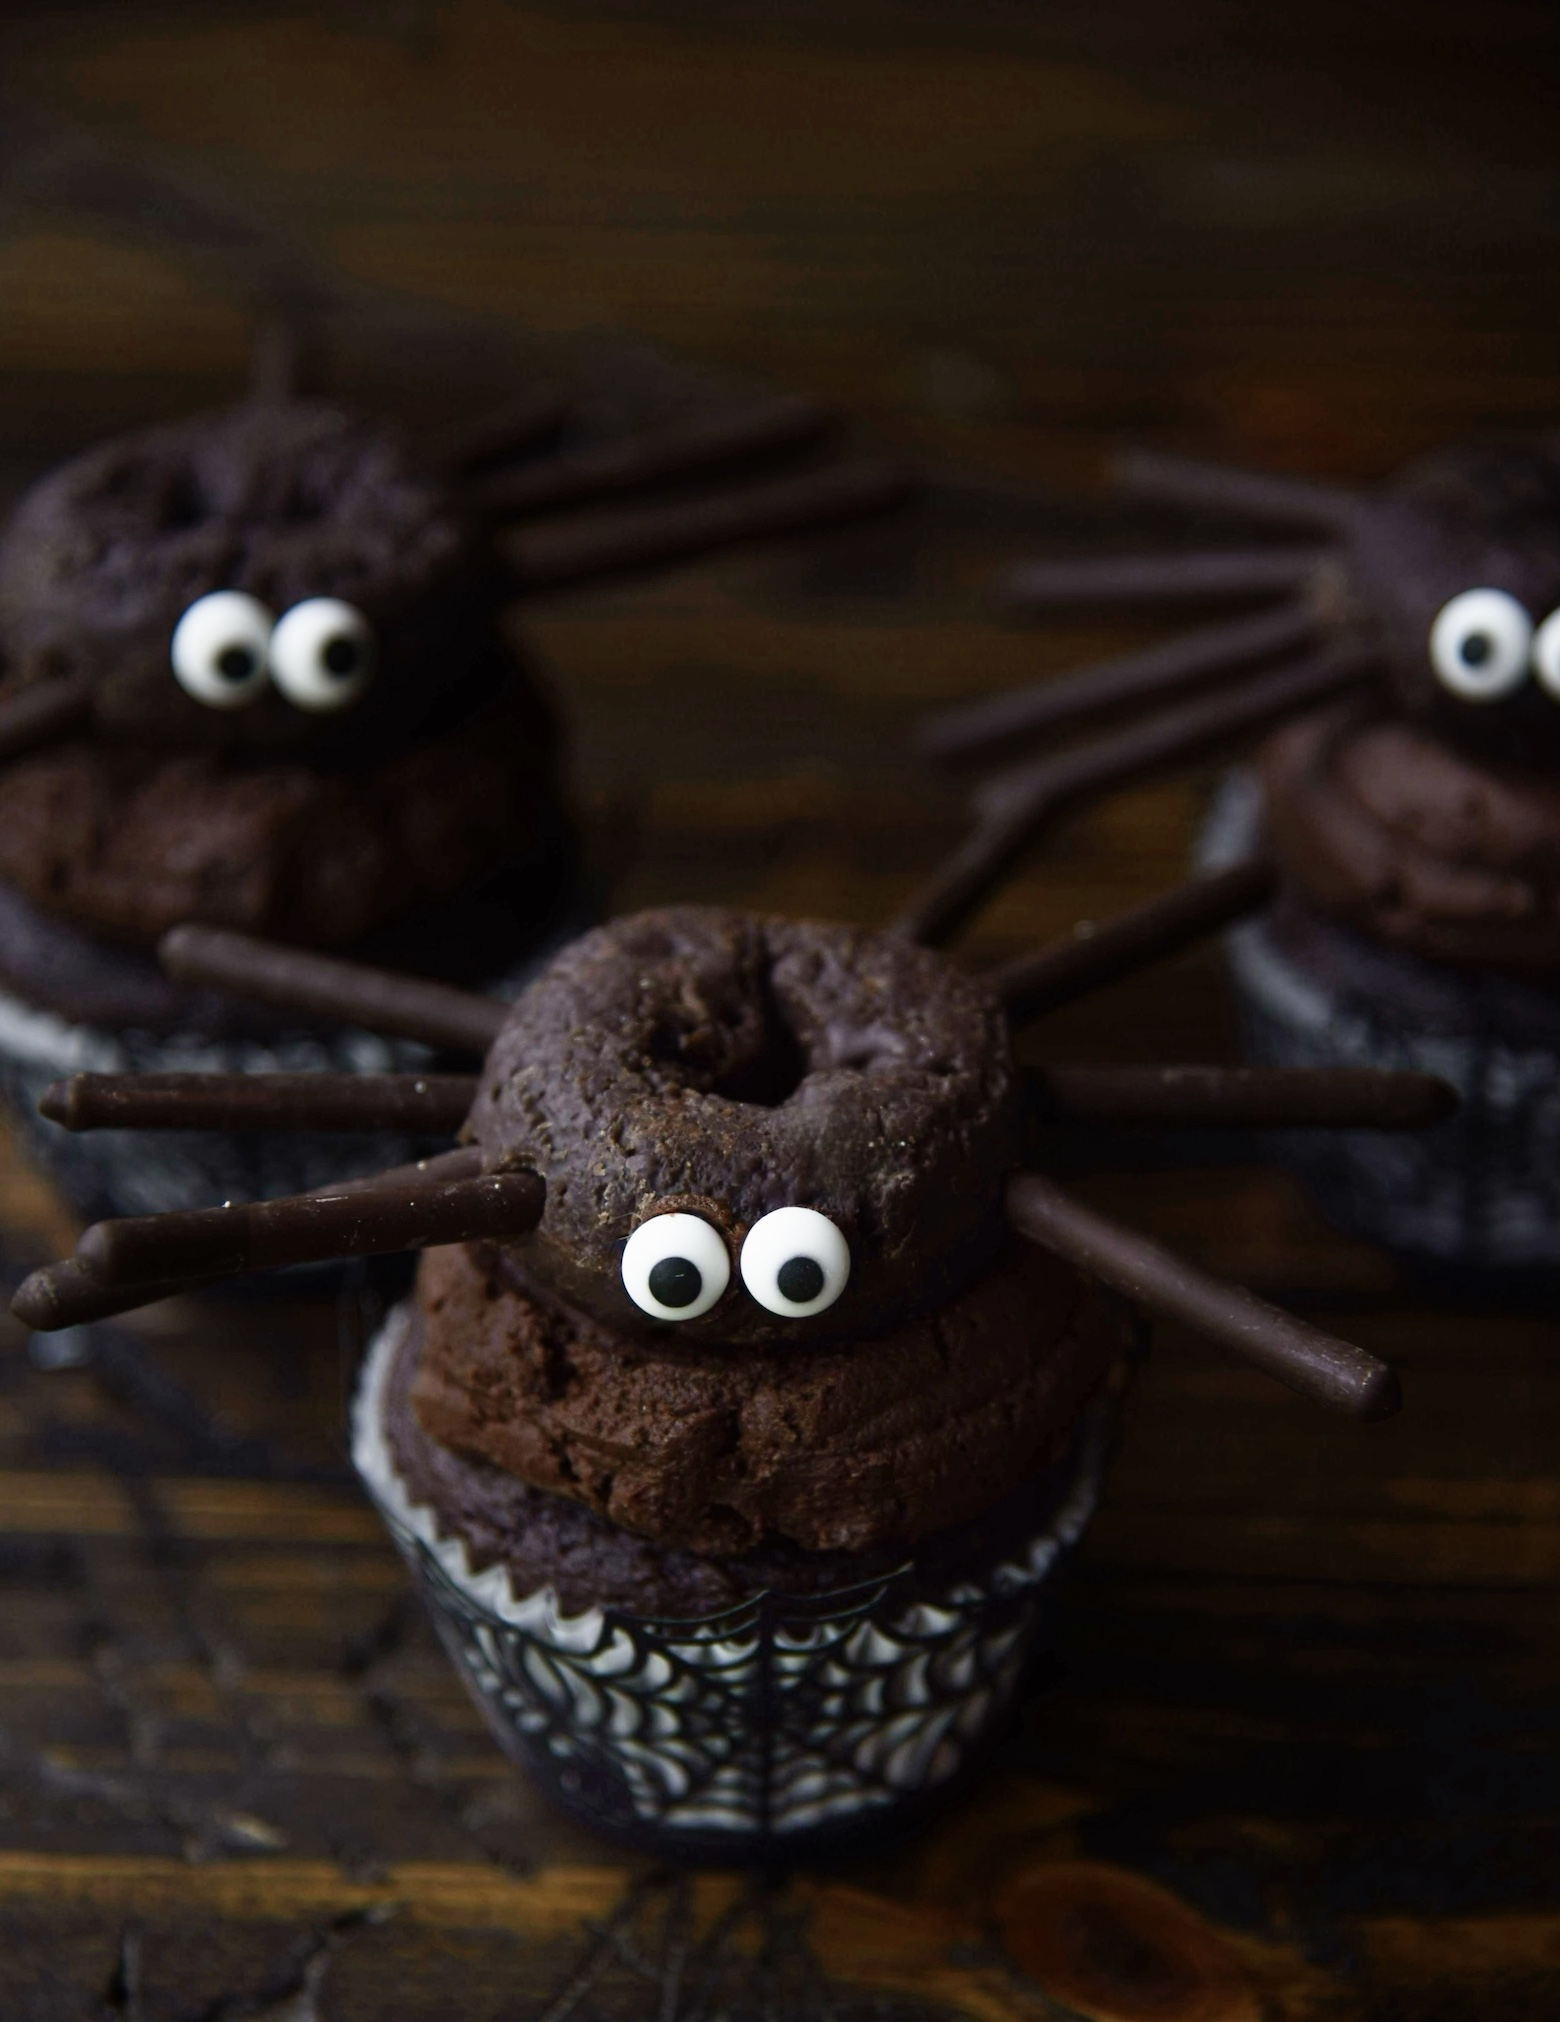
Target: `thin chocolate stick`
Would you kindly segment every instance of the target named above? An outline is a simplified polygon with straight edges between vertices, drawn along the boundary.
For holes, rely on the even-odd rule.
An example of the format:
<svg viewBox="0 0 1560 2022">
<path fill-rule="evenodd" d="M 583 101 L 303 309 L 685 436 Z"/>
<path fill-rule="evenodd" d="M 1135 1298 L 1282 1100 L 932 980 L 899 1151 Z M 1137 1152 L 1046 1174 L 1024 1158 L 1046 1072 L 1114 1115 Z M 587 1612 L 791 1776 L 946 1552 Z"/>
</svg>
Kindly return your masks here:
<svg viewBox="0 0 1560 2022">
<path fill-rule="evenodd" d="M 161 1283 L 189 1274 L 234 1275 L 326 1260 L 527 1233 L 541 1216 L 545 1184 L 534 1174 L 519 1172 L 456 1180 L 385 1182 L 226 1207 L 102 1221 L 86 1229 L 75 1256 L 104 1283 Z"/>
<path fill-rule="evenodd" d="M 45 1332 L 91 1323 L 219 1282 L 222 1274 L 186 1274 L 174 1279 L 121 1284 L 108 1282 L 76 1256 L 34 1271 L 15 1292 L 10 1310 L 35 1331 Z M 475 1147 L 464 1148 L 354 1181 L 341 1182 L 318 1192 L 333 1197 L 363 1189 L 374 1190 L 388 1181 L 420 1182 L 470 1179 L 480 1174 L 481 1154 Z"/>
<path fill-rule="evenodd" d="M 68 1258 L 32 1272 L 17 1289 L 11 1301 L 11 1314 L 35 1332 L 55 1332 L 72 1326 L 87 1325 L 202 1288 L 220 1280 L 187 1275 L 161 1284 L 152 1283 L 129 1286 L 108 1284 L 75 1258 Z"/>
<path fill-rule="evenodd" d="M 1037 1174 L 1020 1174 L 1010 1182 L 1005 1203 L 1009 1222 L 1022 1237 L 1050 1250 L 1152 1311 L 1179 1321 L 1259 1367 L 1293 1389 L 1330 1408 L 1366 1420 L 1396 1413 L 1401 1401 L 1397 1376 L 1389 1365 L 1357 1347 L 1329 1335 L 1241 1289 L 1209 1277 L 1148 1238 L 1098 1214 Z"/>
<path fill-rule="evenodd" d="M 907 478 L 877 464 L 834 465 L 763 485 L 753 485 L 689 503 L 665 504 L 596 515 L 521 534 L 509 543 L 510 568 L 518 591 L 544 590 L 698 557 L 751 540 L 808 531 L 886 511 L 905 502 L 911 493 Z"/>
<path fill-rule="evenodd" d="M 454 422 L 422 433 L 416 445 L 423 463 L 458 479 L 484 465 L 524 454 L 555 435 L 569 417 L 573 403 L 566 388 L 542 383 L 507 404 L 474 419 Z"/>
<path fill-rule="evenodd" d="M 1009 570 L 999 583 L 999 594 L 1008 603 L 1023 610 L 1049 610 L 1060 606 L 1183 602 L 1287 595 L 1307 587 L 1335 557 L 1331 549 L 1264 548 L 1221 552 L 1193 552 L 1124 556 L 1091 556 L 1029 561 Z"/>
<path fill-rule="evenodd" d="M 983 979 L 997 993 L 1017 1026 L 1135 972 L 1266 906 L 1276 886 L 1276 873 L 1268 861 L 1256 859 L 1196 879 L 1101 924 L 1083 923 L 1072 934 L 986 974 Z"/>
<path fill-rule="evenodd" d="M 1276 1129 L 1312 1128 L 1390 1130 L 1422 1129 L 1444 1121 L 1458 1108 L 1459 1093 L 1441 1078 L 1424 1073 L 1362 1070 L 1233 1068 L 1201 1065 L 1063 1066 L 1034 1071 L 1029 1078 L 1038 1115 L 1045 1123 Z"/>
<path fill-rule="evenodd" d="M 1069 725 L 1092 714 L 1248 668 L 1257 661 L 1310 644 L 1317 631 L 1316 619 L 1304 603 L 1290 603 L 1243 618 L 1193 630 L 1145 650 L 1112 658 L 1045 682 L 1004 693 L 924 719 L 913 735 L 917 753 L 934 760 L 962 760 L 1010 739 Z"/>
<path fill-rule="evenodd" d="M 1135 498 L 1289 526 L 1306 526 L 1337 533 L 1347 531 L 1359 511 L 1360 500 L 1346 487 L 1290 476 L 1251 472 L 1177 454 L 1139 448 L 1119 452 L 1108 464 L 1109 477 L 1118 491 Z"/>
<path fill-rule="evenodd" d="M 82 1073 L 49 1085 L 38 1101 L 39 1114 L 71 1131 L 103 1129 L 174 1130 L 410 1130 L 452 1135 L 466 1118 L 476 1094 L 478 1080 L 470 1076 L 325 1073 L 152 1073 L 104 1074 Z"/>
<path fill-rule="evenodd" d="M 711 473 L 765 456 L 803 448 L 818 442 L 834 428 L 833 416 L 815 403 L 797 397 L 738 412 L 678 422 L 557 457 L 518 472 L 491 478 L 475 493 L 475 504 L 494 518 L 510 520 L 564 510 L 658 485 Z"/>
<path fill-rule="evenodd" d="M 185 923 L 166 932 L 157 949 L 163 967 L 176 981 L 230 991 L 286 1008 L 324 1016 L 441 1046 L 485 1054 L 506 1019 L 509 1007 L 499 1001 L 444 985 L 219 929 Z"/>
<path fill-rule="evenodd" d="M 945 940 L 976 910 L 997 881 L 1049 820 L 1070 804 L 1172 762 L 1195 756 L 1237 734 L 1252 731 L 1362 681 L 1370 665 L 1362 647 L 1339 645 L 1251 679 L 1241 687 L 1169 709 L 1117 733 L 993 776 L 975 796 L 976 822 L 972 830 L 894 923 L 893 932 L 931 946 Z"/>
<path fill-rule="evenodd" d="M 42 678 L 17 690 L 0 701 L 0 763 L 88 728 L 93 714 L 96 683 L 85 674 Z"/>
</svg>

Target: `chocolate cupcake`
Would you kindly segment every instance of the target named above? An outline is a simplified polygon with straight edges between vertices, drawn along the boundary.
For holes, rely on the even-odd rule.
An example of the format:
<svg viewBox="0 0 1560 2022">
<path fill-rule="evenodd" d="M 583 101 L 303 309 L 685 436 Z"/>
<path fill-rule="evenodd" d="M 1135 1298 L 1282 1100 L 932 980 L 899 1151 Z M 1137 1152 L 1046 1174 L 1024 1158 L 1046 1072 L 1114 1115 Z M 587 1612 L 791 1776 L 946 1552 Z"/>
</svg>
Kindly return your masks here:
<svg viewBox="0 0 1560 2022">
<path fill-rule="evenodd" d="M 171 985 L 152 952 L 163 931 L 189 917 L 317 946 L 383 952 L 423 972 L 504 987 L 561 913 L 571 864 L 552 715 L 499 629 L 501 583 L 483 530 L 454 492 L 391 431 L 320 401 L 260 398 L 224 412 L 144 430 L 89 451 L 44 477 L 16 505 L 0 548 L 0 1084 L 30 1147 L 84 1215 L 142 1211 L 294 1190 L 417 1152 L 413 1142 L 274 1141 L 198 1136 L 72 1140 L 37 1116 L 37 1096 L 64 1072 L 147 1069 L 410 1068 L 429 1063 L 427 1050 L 272 1017 L 240 1001 Z"/>
<path fill-rule="evenodd" d="M 440 1632 L 501 1741 L 588 1824 L 646 1848 L 714 1859 L 762 1859 L 903 1819 L 953 1787 L 999 1732 L 1035 1645 L 1050 1582 L 1097 1500 L 1139 1327 L 1133 1306 L 1180 1317 L 1318 1401 L 1363 1418 L 1396 1409 L 1396 1378 L 1381 1361 L 1184 1264 L 1025 1169 L 1057 1121 L 1244 1120 L 1418 1122 L 1446 1093 L 1424 1077 L 1301 1077 L 1170 1069 L 1018 1071 L 1010 1032 L 1047 956 L 984 983 L 900 936 L 715 908 L 679 907 L 618 919 L 564 948 L 511 1008 L 200 928 L 182 928 L 167 950 L 184 980 L 247 987 L 264 1001 L 329 1003 L 414 1030 L 419 1017 L 488 1038 L 480 1077 L 76 1077 L 48 1100 L 69 1127 L 404 1121 L 463 1123 L 463 1146 L 409 1169 L 297 1199 L 100 1223 L 17 1291 L 12 1312 L 32 1326 L 57 1330 L 250 1269 L 425 1247 L 415 1300 L 393 1312 L 366 1360 L 353 1444 L 362 1477 L 421 1582 Z"/>
<path fill-rule="evenodd" d="M 547 1209 L 526 1241 L 431 1251 L 413 1305 L 395 1313 L 368 1358 L 356 1419 L 354 1457 L 498 1738 L 594 1827 L 688 1856 L 753 1858 L 897 1817 L 943 1790 L 977 1759 L 1012 1701 L 1038 1633 L 1041 1592 L 1098 1498 L 1130 1334 L 1123 1312 L 1068 1264 L 1004 1235 L 1000 1187 L 1022 1152 L 1025 1112 L 999 1005 L 930 956 L 849 929 L 690 909 L 617 923 L 574 944 L 524 996 L 490 1054 L 470 1126 L 489 1172 L 521 1167 L 545 1179 Z"/>
<path fill-rule="evenodd" d="M 1177 902 L 1183 940 L 1273 900 L 1271 913 L 1230 936 L 1231 964 L 1251 1057 L 1272 1066 L 1422 1068 L 1444 1077 L 1462 1097 L 1457 1118 L 1415 1140 L 1356 1134 L 1284 1139 L 1283 1153 L 1333 1221 L 1435 1271 L 1512 1281 L 1560 1267 L 1560 442 L 1546 439 L 1462 447 L 1426 459 L 1376 493 L 1238 472 L 1150 454 L 1124 458 L 1117 475 L 1138 495 L 1319 533 L 1324 543 L 1044 563 L 1015 577 L 1014 592 L 1029 602 L 1280 596 L 1271 607 L 929 724 L 925 746 L 952 757 L 1023 731 L 1053 731 L 1094 711 L 1174 695 L 1175 705 L 1125 730 L 987 780 L 960 875 L 923 912 L 937 927 L 971 909 L 992 877 L 1062 805 L 1238 734 L 1284 722 L 1221 797 L 1204 842 L 1204 867 L 1222 875 Z"/>
</svg>

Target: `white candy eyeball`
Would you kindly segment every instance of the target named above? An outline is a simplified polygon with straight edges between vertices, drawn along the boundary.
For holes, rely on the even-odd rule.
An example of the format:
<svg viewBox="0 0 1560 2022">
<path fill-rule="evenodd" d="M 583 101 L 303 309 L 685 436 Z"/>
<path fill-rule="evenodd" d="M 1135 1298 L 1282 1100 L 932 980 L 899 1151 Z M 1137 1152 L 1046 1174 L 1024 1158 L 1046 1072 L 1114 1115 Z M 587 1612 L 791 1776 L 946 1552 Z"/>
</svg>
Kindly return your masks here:
<svg viewBox="0 0 1560 2022">
<path fill-rule="evenodd" d="M 755 1300 L 772 1313 L 789 1318 L 807 1317 L 831 1307 L 844 1291 L 850 1272 L 850 1253 L 843 1235 L 832 1221 L 813 1209 L 789 1205 L 761 1217 L 751 1228 L 741 1249 L 740 1268 L 744 1283 Z"/>
<path fill-rule="evenodd" d="M 707 1312 L 725 1292 L 732 1272 L 726 1244 L 714 1226 L 695 1214 L 674 1212 L 651 1217 L 634 1231 L 625 1245 L 621 1268 L 624 1287 L 635 1304 L 651 1316 L 666 1321 L 689 1321 Z"/>
<path fill-rule="evenodd" d="M 1533 628 L 1529 613 L 1515 597 L 1494 588 L 1477 588 L 1458 594 L 1441 609 L 1430 630 L 1429 650 L 1432 667 L 1443 686 L 1459 699 L 1471 702 L 1495 701 L 1514 691 L 1526 679 Z"/>
<path fill-rule="evenodd" d="M 376 659 L 375 637 L 363 614 L 346 601 L 324 597 L 305 600 L 287 610 L 276 624 L 270 640 L 270 667 L 278 689 L 298 708 L 313 712 L 329 712 L 347 707 L 361 696 L 373 678 Z"/>
<path fill-rule="evenodd" d="M 256 701 L 268 683 L 267 655 L 274 622 L 271 612 L 255 598 L 238 591 L 217 591 L 201 597 L 185 611 L 174 630 L 169 652 L 177 683 L 195 700 L 214 709 L 238 709 Z"/>
<path fill-rule="evenodd" d="M 1540 684 L 1551 697 L 1560 702 L 1560 608 L 1551 613 L 1539 626 L 1532 643 L 1531 662 L 1535 674 Z"/>
</svg>

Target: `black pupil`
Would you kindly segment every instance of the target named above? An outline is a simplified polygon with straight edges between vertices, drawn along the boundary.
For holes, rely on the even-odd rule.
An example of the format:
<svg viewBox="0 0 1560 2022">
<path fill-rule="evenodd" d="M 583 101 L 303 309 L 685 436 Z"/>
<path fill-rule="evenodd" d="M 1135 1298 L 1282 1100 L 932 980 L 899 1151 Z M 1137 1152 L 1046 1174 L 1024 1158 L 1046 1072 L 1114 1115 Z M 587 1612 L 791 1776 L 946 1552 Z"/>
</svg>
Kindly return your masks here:
<svg viewBox="0 0 1560 2022">
<path fill-rule="evenodd" d="M 1473 632 L 1468 635 L 1462 643 L 1460 651 L 1463 662 L 1470 667 L 1478 667 L 1488 659 L 1493 649 L 1493 642 L 1488 634 L 1481 632 Z"/>
<path fill-rule="evenodd" d="M 793 1304 L 806 1304 L 817 1298 L 823 1289 L 825 1281 L 824 1270 L 814 1258 L 799 1254 L 787 1260 L 778 1270 L 776 1282 L 781 1295 Z"/>
<path fill-rule="evenodd" d="M 233 644 L 224 648 L 217 656 L 215 664 L 217 670 L 224 679 L 237 683 L 250 677 L 255 668 L 256 660 L 253 650 L 243 645 Z"/>
<path fill-rule="evenodd" d="M 321 656 L 325 668 L 334 675 L 344 676 L 355 671 L 359 663 L 359 647 L 353 639 L 344 635 L 335 635 L 325 643 Z"/>
<path fill-rule="evenodd" d="M 693 1304 L 701 1295 L 703 1288 L 702 1274 L 695 1263 L 685 1257 L 671 1256 L 662 1259 L 652 1266 L 648 1275 L 648 1288 L 657 1302 L 669 1308 L 680 1309 Z"/>
</svg>

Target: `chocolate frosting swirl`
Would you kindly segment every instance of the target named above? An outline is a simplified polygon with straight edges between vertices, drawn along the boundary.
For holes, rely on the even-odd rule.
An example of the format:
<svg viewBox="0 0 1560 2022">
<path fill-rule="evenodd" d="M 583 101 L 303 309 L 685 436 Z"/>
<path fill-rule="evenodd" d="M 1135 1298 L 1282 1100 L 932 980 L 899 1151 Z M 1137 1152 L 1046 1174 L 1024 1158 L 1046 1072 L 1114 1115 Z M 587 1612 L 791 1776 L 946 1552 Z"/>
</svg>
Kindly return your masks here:
<svg viewBox="0 0 1560 2022">
<path fill-rule="evenodd" d="M 1293 722 L 1268 740 L 1259 756 L 1269 834 L 1287 882 L 1319 910 L 1432 960 L 1544 976 L 1560 974 L 1560 781 L 1464 757 L 1417 724 L 1384 715 L 1368 704 L 1352 703 Z"/>
<path fill-rule="evenodd" d="M 716 1348 L 623 1337 L 576 1310 L 522 1290 L 500 1253 L 474 1245 L 429 1251 L 418 1279 L 424 1341 L 412 1401 L 421 1426 L 438 1444 L 578 1503 L 644 1538 L 701 1552 L 732 1554 L 780 1537 L 815 1551 L 856 1550 L 889 1539 L 909 1542 L 977 1515 L 1062 1450 L 1082 1409 L 1127 1344 L 1123 1313 L 1067 1264 L 1033 1247 L 1013 1245 L 962 1297 L 889 1335 L 810 1348 L 787 1343 L 733 1357 Z"/>
</svg>

